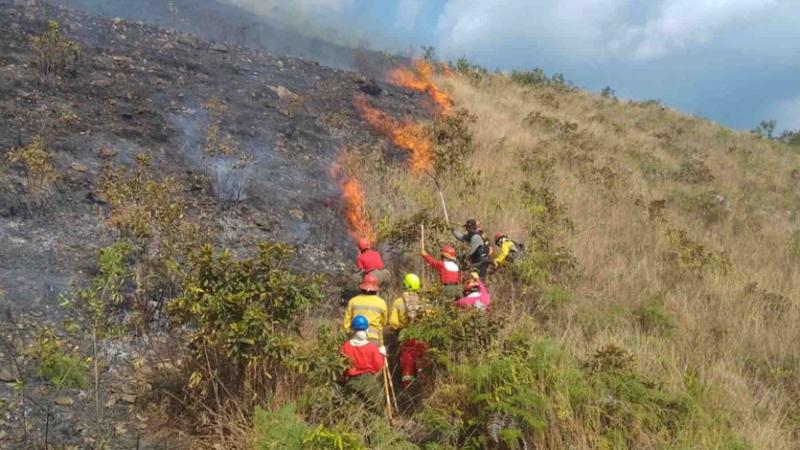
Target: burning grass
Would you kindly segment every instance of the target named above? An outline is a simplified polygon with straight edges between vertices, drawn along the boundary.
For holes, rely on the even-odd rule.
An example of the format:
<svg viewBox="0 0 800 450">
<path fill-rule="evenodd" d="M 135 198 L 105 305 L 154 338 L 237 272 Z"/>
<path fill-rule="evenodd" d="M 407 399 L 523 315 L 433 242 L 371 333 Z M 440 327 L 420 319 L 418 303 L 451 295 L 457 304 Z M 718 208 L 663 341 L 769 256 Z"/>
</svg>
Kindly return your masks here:
<svg viewBox="0 0 800 450">
<path fill-rule="evenodd" d="M 435 104 L 438 113 L 447 114 L 451 112 L 453 104 L 452 100 L 446 92 L 438 87 L 432 82 L 432 78 L 434 70 L 432 65 L 423 60 L 415 60 L 413 63 L 413 70 L 406 67 L 398 67 L 390 71 L 386 77 L 387 81 L 396 85 L 405 87 L 412 90 L 427 93 Z M 452 73 L 447 67 L 448 73 Z"/>
<path fill-rule="evenodd" d="M 366 216 L 366 200 L 361 183 L 356 177 L 348 175 L 344 168 L 347 164 L 342 152 L 330 168 L 330 172 L 333 178 L 336 179 L 339 185 L 344 206 L 344 213 L 350 236 L 355 240 L 362 238 L 366 238 L 371 242 L 375 242 L 376 236 L 374 229 Z"/>
<path fill-rule="evenodd" d="M 355 106 L 362 116 L 371 126 L 391 140 L 395 145 L 410 152 L 410 163 L 413 173 L 420 173 L 431 170 L 433 166 L 433 156 L 431 140 L 426 129 L 423 125 L 398 121 L 387 114 L 371 106 L 363 96 L 356 96 L 355 101 Z"/>
</svg>

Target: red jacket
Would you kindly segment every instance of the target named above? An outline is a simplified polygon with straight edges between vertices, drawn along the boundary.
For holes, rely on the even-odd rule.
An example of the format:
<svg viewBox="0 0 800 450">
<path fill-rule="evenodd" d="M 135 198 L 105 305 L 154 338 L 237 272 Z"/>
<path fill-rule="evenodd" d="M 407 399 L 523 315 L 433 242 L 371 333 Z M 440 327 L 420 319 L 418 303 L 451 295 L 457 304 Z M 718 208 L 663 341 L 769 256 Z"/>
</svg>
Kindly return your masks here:
<svg viewBox="0 0 800 450">
<path fill-rule="evenodd" d="M 370 249 L 363 252 L 359 255 L 357 259 L 357 263 L 358 269 L 366 273 L 376 270 L 384 269 L 384 264 L 382 260 L 381 255 L 375 250 Z"/>
<path fill-rule="evenodd" d="M 423 255 L 425 262 L 439 272 L 440 280 L 443 285 L 460 284 L 460 270 L 456 262 L 449 260 L 437 260 L 431 256 L 426 254 L 427 255 Z"/>
<path fill-rule="evenodd" d="M 362 375 L 367 373 L 376 374 L 382 370 L 384 365 L 384 358 L 376 344 L 372 342 L 368 342 L 362 346 L 353 346 L 349 340 L 341 346 L 340 353 L 347 358 L 353 366 L 345 371 L 345 376 L 352 377 Z"/>
</svg>

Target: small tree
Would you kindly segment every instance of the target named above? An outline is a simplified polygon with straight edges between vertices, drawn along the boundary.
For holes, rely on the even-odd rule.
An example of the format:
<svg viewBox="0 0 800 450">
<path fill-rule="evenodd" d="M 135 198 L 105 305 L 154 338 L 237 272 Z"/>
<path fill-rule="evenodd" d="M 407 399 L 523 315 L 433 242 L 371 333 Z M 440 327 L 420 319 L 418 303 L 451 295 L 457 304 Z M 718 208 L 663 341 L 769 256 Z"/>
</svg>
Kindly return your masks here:
<svg viewBox="0 0 800 450">
<path fill-rule="evenodd" d="M 776 120 L 765 120 L 760 122 L 758 126 L 750 131 L 754 134 L 767 139 L 772 140 L 776 125 Z"/>
<path fill-rule="evenodd" d="M 251 156 L 241 151 L 239 144 L 230 134 L 224 132 L 222 128 L 223 121 L 230 108 L 220 98 L 213 98 L 207 102 L 203 106 L 209 115 L 209 120 L 205 135 L 205 141 L 203 147 L 208 172 L 212 180 L 212 188 L 219 204 L 223 207 L 237 203 L 242 200 L 247 182 L 247 170 L 252 162 Z"/>
<path fill-rule="evenodd" d="M 63 36 L 57 21 L 51 20 L 48 26 L 48 30 L 42 34 L 31 37 L 29 42 L 33 55 L 33 65 L 38 71 L 43 84 L 53 85 L 66 74 L 74 72 L 80 60 L 82 53 L 80 45 Z"/>
<path fill-rule="evenodd" d="M 282 244 L 263 244 L 259 255 L 256 259 L 235 260 L 227 250 L 216 257 L 211 246 L 206 246 L 191 259 L 191 268 L 184 284 L 184 292 L 169 305 L 169 311 L 175 323 L 190 330 L 188 335 L 192 358 L 192 366 L 187 385 L 191 397 L 214 409 L 222 408 L 230 396 L 257 402 L 273 390 L 296 360 L 297 344 L 293 338 L 304 312 L 322 300 L 320 278 L 309 278 L 291 273 L 285 267 L 293 250 L 290 246 Z"/>
<path fill-rule="evenodd" d="M 57 173 L 54 164 L 52 155 L 48 152 L 43 138 L 37 136 L 26 146 L 22 148 L 11 150 L 7 155 L 8 160 L 13 163 L 18 163 L 22 164 L 26 178 L 26 187 L 29 197 L 29 207 L 32 206 L 39 208 L 43 207 L 46 199 L 51 193 L 52 188 L 57 178 Z"/>
</svg>

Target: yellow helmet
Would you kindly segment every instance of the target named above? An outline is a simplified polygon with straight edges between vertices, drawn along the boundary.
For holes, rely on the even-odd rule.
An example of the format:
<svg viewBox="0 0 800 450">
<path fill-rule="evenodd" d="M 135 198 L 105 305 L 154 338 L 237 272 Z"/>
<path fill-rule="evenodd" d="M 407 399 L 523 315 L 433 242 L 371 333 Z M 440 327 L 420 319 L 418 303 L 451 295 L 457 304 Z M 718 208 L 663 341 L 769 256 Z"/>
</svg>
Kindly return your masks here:
<svg viewBox="0 0 800 450">
<path fill-rule="evenodd" d="M 414 292 L 419 290 L 421 286 L 421 282 L 418 276 L 412 273 L 409 273 L 405 275 L 403 283 L 406 290 Z"/>
</svg>

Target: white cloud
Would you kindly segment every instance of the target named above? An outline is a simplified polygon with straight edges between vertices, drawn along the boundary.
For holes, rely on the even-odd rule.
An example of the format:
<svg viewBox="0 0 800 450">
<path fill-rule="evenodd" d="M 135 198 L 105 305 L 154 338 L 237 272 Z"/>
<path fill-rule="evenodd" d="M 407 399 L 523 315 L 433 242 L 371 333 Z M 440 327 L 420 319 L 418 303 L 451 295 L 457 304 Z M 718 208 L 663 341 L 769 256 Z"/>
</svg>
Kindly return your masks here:
<svg viewBox="0 0 800 450">
<path fill-rule="evenodd" d="M 450 0 L 446 4 L 436 26 L 442 51 L 457 54 L 477 48 L 490 48 L 497 45 L 520 40 L 544 44 L 564 50 L 581 51 L 591 50 L 605 33 L 604 28 L 613 23 L 620 5 L 625 0 L 543 0 L 537 1 L 515 0 L 488 0 L 477 2 L 473 0 Z"/>
<path fill-rule="evenodd" d="M 632 0 L 448 0 L 438 20 L 437 32 L 439 45 L 446 54 L 462 54 L 476 48 L 484 49 L 499 45 L 522 41 L 541 48 L 545 46 L 567 52 L 574 57 L 589 55 L 600 57 L 620 56 L 635 59 L 650 59 L 663 57 L 692 45 L 704 43 L 739 24 L 766 17 L 780 5 L 789 5 L 792 0 L 655 0 L 646 4 Z"/>
<path fill-rule="evenodd" d="M 753 19 L 759 15 L 768 11 L 779 3 L 779 0 L 669 0 L 660 2 L 657 15 L 642 25 L 627 25 L 623 38 L 627 40 L 634 57 L 644 59 L 661 57 L 672 51 L 694 44 L 703 44 L 724 28 Z"/>
<path fill-rule="evenodd" d="M 412 29 L 416 24 L 420 14 L 422 12 L 423 0 L 399 0 L 396 9 L 396 25 L 401 28 L 408 30 Z"/>
</svg>

